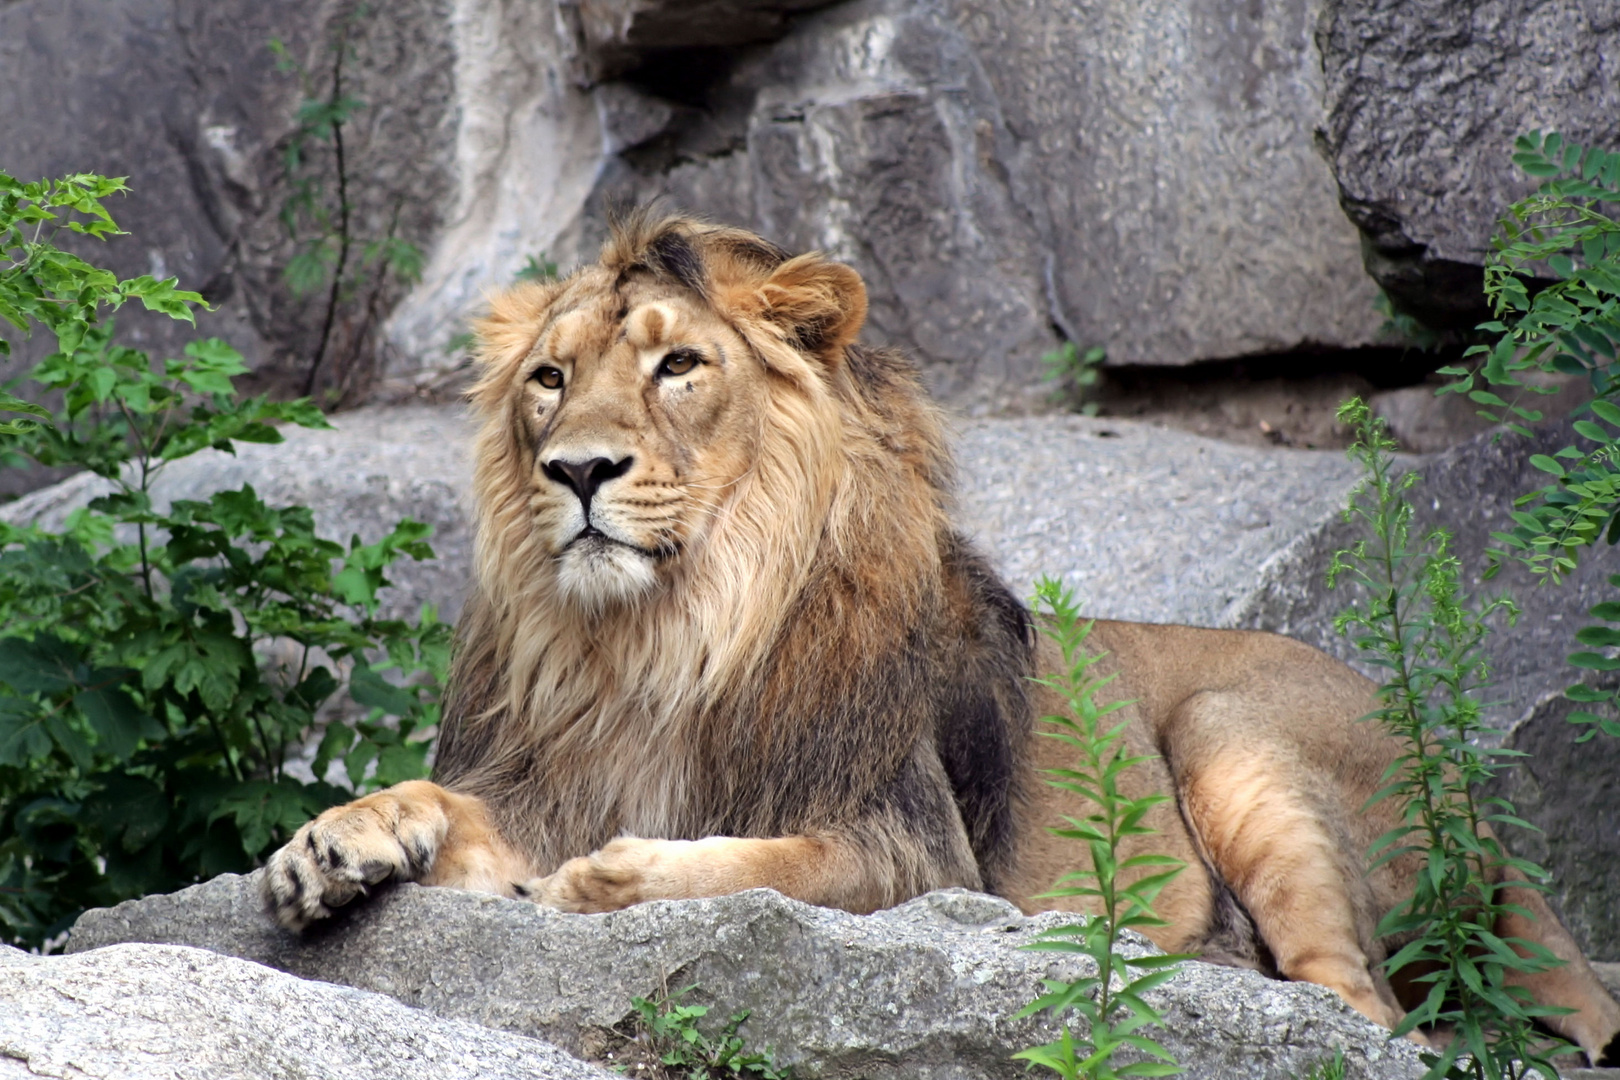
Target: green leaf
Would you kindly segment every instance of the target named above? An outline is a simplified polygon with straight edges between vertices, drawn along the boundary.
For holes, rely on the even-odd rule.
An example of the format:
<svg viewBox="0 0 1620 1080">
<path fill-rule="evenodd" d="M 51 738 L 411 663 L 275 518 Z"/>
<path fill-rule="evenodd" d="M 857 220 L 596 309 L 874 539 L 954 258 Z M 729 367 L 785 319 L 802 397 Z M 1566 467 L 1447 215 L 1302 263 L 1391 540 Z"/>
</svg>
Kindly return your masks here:
<svg viewBox="0 0 1620 1080">
<path fill-rule="evenodd" d="M 1595 399 L 1590 404 L 1590 408 L 1601 419 L 1614 426 L 1620 427 L 1620 408 L 1605 399 Z"/>
<path fill-rule="evenodd" d="M 15 637 L 0 637 L 0 681 L 22 694 L 56 695 L 71 689 L 75 686 L 74 672 L 81 662 L 74 647 L 49 634 L 42 634 L 31 641 Z"/>
<path fill-rule="evenodd" d="M 143 712 L 120 685 L 108 685 L 110 678 L 134 677 L 134 672 L 121 673 L 98 672 L 92 677 L 97 684 L 79 692 L 72 700 L 85 714 L 98 737 L 98 747 L 121 761 L 127 760 L 135 751 L 142 737 L 160 738 L 165 733 L 163 728 Z"/>
<path fill-rule="evenodd" d="M 32 702 L 14 697 L 0 696 L 0 766 L 29 767 L 50 753 L 53 741 L 44 726 L 44 715 Z"/>
<path fill-rule="evenodd" d="M 1553 458 L 1542 454 L 1530 455 L 1529 463 L 1537 469 L 1551 474 L 1562 479 L 1567 475 L 1563 467 Z"/>
</svg>

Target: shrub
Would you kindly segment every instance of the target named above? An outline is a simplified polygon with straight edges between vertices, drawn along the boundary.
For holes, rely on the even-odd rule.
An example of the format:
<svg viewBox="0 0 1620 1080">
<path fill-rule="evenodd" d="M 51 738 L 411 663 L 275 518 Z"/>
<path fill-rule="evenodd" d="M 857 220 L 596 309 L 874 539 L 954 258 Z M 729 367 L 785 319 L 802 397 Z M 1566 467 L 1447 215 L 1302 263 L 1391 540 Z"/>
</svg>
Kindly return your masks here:
<svg viewBox="0 0 1620 1080">
<path fill-rule="evenodd" d="M 1533 132 L 1516 140 L 1514 162 L 1544 183 L 1505 213 L 1486 269 L 1485 291 L 1496 318 L 1478 328 L 1496 340 L 1469 350 L 1481 367 L 1441 369 L 1458 378 L 1447 390 L 1467 394 L 1490 417 L 1527 436 L 1526 424 L 1543 420 L 1542 412 L 1523 403 L 1533 394 L 1552 391 L 1525 381 L 1527 372 L 1558 373 L 1588 378 L 1595 398 L 1573 426 L 1580 443 L 1529 461 L 1551 478 L 1548 484 L 1517 499 L 1512 530 L 1493 534 L 1499 545 L 1491 572 L 1504 560 L 1517 560 L 1548 581 L 1557 581 L 1576 567 L 1581 550 L 1602 541 L 1612 546 L 1620 539 L 1620 381 L 1613 366 L 1620 346 L 1620 222 L 1602 212 L 1604 205 L 1620 203 L 1620 152 L 1582 147 L 1552 133 Z M 1620 603 L 1605 601 L 1589 611 L 1600 623 L 1579 630 L 1575 638 L 1587 648 L 1570 656 L 1572 665 L 1604 675 L 1607 685 L 1573 685 L 1567 695 L 1591 708 L 1574 711 L 1569 720 L 1585 728 L 1582 741 L 1600 731 L 1620 737 L 1620 693 L 1612 683 L 1620 664 L 1606 650 L 1620 644 Z M 1609 584 L 1620 588 L 1620 575 L 1612 575 Z"/>
<path fill-rule="evenodd" d="M 448 631 L 427 610 L 416 624 L 376 617 L 387 566 L 400 557 L 428 558 L 427 527 L 407 520 L 377 543 L 341 545 L 318 537 L 308 508 L 269 506 L 249 487 L 161 507 L 152 484 L 168 464 L 209 448 L 232 453 L 235 442 L 279 443 L 278 421 L 325 428 L 325 418 L 307 402 L 236 397 L 232 380 L 246 371 L 237 352 L 216 339 L 195 342 L 161 364 L 114 342 L 113 325 L 101 312 L 132 298 L 189 323 L 202 298 L 148 278 L 121 281 L 52 245 L 61 228 L 99 238 L 117 231 L 100 199 L 124 189 L 122 182 L 91 175 L 27 185 L 0 174 L 0 233 L 10 265 L 0 271 L 0 313 L 22 330 L 35 321 L 55 333 L 58 348 L 31 372 L 33 382 L 62 396 L 54 422 L 14 421 L 9 427 L 8 460 L 87 469 L 105 479 L 106 492 L 69 516 L 61 531 L 0 524 L 0 937 L 30 947 L 47 943 L 83 909 L 250 867 L 309 817 L 351 793 L 321 778 L 341 758 L 351 788 L 386 784 L 424 774 L 425 734 L 438 719 L 436 687 L 448 660 Z M 350 726 L 321 713 L 344 683 L 366 717 Z M 300 780 L 290 766 L 303 755 L 314 780 Z M 43 411 L 12 400 L 8 407 L 38 416 Z"/>
</svg>

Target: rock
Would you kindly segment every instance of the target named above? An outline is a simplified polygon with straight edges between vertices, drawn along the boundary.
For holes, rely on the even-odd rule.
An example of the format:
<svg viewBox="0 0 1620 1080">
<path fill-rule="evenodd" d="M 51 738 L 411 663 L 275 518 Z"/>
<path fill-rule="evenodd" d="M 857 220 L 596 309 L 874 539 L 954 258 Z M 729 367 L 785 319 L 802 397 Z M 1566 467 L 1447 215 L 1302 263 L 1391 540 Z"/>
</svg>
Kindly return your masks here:
<svg viewBox="0 0 1620 1080">
<path fill-rule="evenodd" d="M 136 193 L 119 208 L 132 237 L 112 241 L 104 254 L 120 273 L 173 272 L 220 305 L 201 330 L 234 340 L 267 386 L 298 390 L 321 353 L 320 385 L 353 391 L 377 362 L 402 386 L 454 365 L 467 312 L 541 253 L 564 266 L 593 255 L 610 201 L 661 196 L 800 248 L 822 247 L 868 276 L 875 338 L 914 350 L 940 393 L 972 411 L 1041 411 L 1040 357 L 1063 339 L 1107 346 L 1110 364 L 1155 365 L 1270 354 L 1356 348 L 1374 343 L 1380 323 L 1347 208 L 1369 238 L 1369 264 L 1385 287 L 1434 318 L 1478 308 L 1478 265 L 1494 216 L 1522 187 L 1505 158 L 1513 133 L 1555 125 L 1582 139 L 1614 143 L 1620 111 L 1614 56 L 1620 16 L 1578 0 L 1429 0 L 1416 7 L 1373 0 L 1292 0 L 1240 10 L 1199 0 L 1057 6 L 1025 0 L 539 0 L 411 0 L 374 19 L 312 0 L 283 5 L 15 0 L 0 13 L 0 135 L 8 170 L 32 176 L 84 168 L 129 174 Z M 293 296 L 280 278 L 295 248 L 278 216 L 293 191 L 282 168 L 304 94 L 320 94 L 340 52 L 346 93 L 365 103 L 344 129 L 354 236 L 405 238 L 429 253 L 419 285 L 357 289 L 328 325 L 324 292 Z M 128 312 L 125 325 L 134 343 L 172 352 L 191 332 Z M 326 143 L 306 140 L 316 187 L 329 194 L 337 179 Z M 311 87 L 274 68 L 273 37 L 310 73 Z M 1329 162 L 1313 149 L 1320 128 Z"/>
<path fill-rule="evenodd" d="M 529 904 L 445 889 L 402 886 L 374 899 L 332 929 L 302 941 L 272 927 L 259 909 L 256 878 L 227 876 L 186 890 L 87 913 L 77 922 L 67 946 L 75 953 L 123 941 L 180 942 L 240 956 L 302 976 L 381 992 L 433 1014 L 546 1039 L 578 1055 L 604 1047 L 604 1032 L 630 1015 L 630 999 L 696 983 L 692 1000 L 711 1005 L 716 1024 L 736 1010 L 751 1010 L 740 1034 L 803 1077 L 933 1078 L 1025 1076 L 1010 1054 L 1056 1035 L 1049 1019 L 1012 1019 L 1059 964 L 1018 947 L 1061 920 L 1052 915 L 1027 920 L 1004 900 L 958 891 L 937 893 L 868 917 L 804 905 L 765 889 L 709 900 L 649 903 L 603 916 L 566 915 Z M 1193 963 L 1152 998 L 1167 1014 L 1166 1027 L 1153 1034 L 1178 1056 L 1190 1078 L 1295 1078 L 1342 1046 L 1352 1078 L 1420 1076 L 1415 1049 L 1368 1022 L 1323 987 L 1270 981 L 1256 973 Z"/>
<path fill-rule="evenodd" d="M 1535 186 L 1510 160 L 1514 138 L 1533 129 L 1556 130 L 1585 145 L 1620 148 L 1620 7 L 1577 0 L 1423 0 L 1414 4 L 1384 0 L 1326 0 L 1317 36 L 1325 78 L 1328 111 L 1321 140 L 1339 187 L 1341 203 L 1366 237 L 1366 267 L 1400 306 L 1436 328 L 1470 328 L 1485 318 L 1481 269 L 1498 216 Z"/>
<path fill-rule="evenodd" d="M 198 335 L 224 337 L 243 352 L 263 388 L 300 392 L 326 325 L 328 290 L 295 296 L 280 277 L 295 248 L 279 216 L 294 191 L 283 165 L 304 95 L 327 95 L 337 54 L 343 53 L 343 93 L 360 105 L 344 129 L 351 231 L 358 244 L 391 235 L 426 247 L 440 228 L 451 188 L 455 117 L 450 0 L 412 0 L 389 4 L 387 18 L 354 16 L 350 7 L 307 0 L 269 5 L 250 0 L 21 0 L 0 7 L 0 168 L 25 180 L 85 171 L 128 177 L 131 194 L 108 204 L 127 236 L 87 246 L 85 254 L 123 275 L 179 276 L 182 287 L 201 291 L 219 310 L 201 317 L 197 329 L 127 307 L 118 317 L 125 343 L 167 356 Z M 336 313 L 323 386 L 342 386 L 344 373 L 361 380 L 376 361 L 376 321 L 401 293 L 397 286 L 364 284 Z M 330 143 L 311 138 L 304 145 L 314 197 L 336 207 L 338 181 Z M 295 72 L 278 70 L 273 38 L 310 73 L 307 89 Z M 49 352 L 55 341 L 35 342 L 27 356 Z M 359 266 L 363 252 L 356 246 L 350 266 Z"/>
<path fill-rule="evenodd" d="M 1096 615 L 1211 625 L 1253 590 L 1260 565 L 1342 506 L 1356 472 L 1340 453 L 1248 449 L 1136 422 L 1058 415 L 1040 418 L 967 420 L 959 422 L 960 524 L 989 552 L 1020 596 L 1029 596 L 1042 573 L 1063 577 Z M 154 486 L 157 499 L 198 498 L 248 482 L 271 503 L 310 505 L 322 535 L 344 541 L 354 534 L 374 541 L 405 516 L 434 524 L 434 563 L 397 562 L 386 611 L 413 616 L 422 603 L 437 604 L 442 618 L 454 619 L 470 579 L 472 550 L 470 513 L 471 427 L 458 406 L 405 406 L 361 410 L 333 417 L 334 432 L 285 428 L 286 443 L 272 446 L 242 444 L 234 457 L 210 451 L 170 465 Z M 83 475 L 0 508 L 0 520 L 58 527 L 67 514 L 106 489 L 97 477 Z"/>
<path fill-rule="evenodd" d="M 1042 574 L 1060 577 L 1073 588 L 1089 615 L 1144 621 L 1215 625 L 1259 585 L 1261 566 L 1342 508 L 1358 473 L 1340 452 L 1245 448 L 1135 421 L 1067 416 L 962 421 L 956 446 L 960 479 L 958 523 L 982 545 L 1018 596 L 1027 597 Z"/>
<path fill-rule="evenodd" d="M 1313 0 L 1231 12 L 1194 0 L 1080 7 L 1011 0 L 854 0 L 778 23 L 781 13 L 819 3 L 719 0 L 693 5 L 634 0 L 564 5 L 561 30 L 538 5 L 502 7 L 464 0 L 468 15 L 457 21 L 458 205 L 419 286 L 389 322 L 397 379 L 445 363 L 442 353 L 486 288 L 508 282 L 528 257 L 542 251 L 563 265 L 594 257 L 608 203 L 664 195 L 678 205 L 757 230 L 792 249 L 823 248 L 861 269 L 871 292 L 873 338 L 912 349 L 943 396 L 974 411 L 1043 409 L 1039 360 L 1060 338 L 1107 346 L 1112 363 L 1174 364 L 1315 346 L 1359 347 L 1376 339 L 1375 289 L 1358 266 L 1358 235 L 1337 207 L 1331 174 L 1312 148 L 1312 131 L 1322 122 L 1320 64 L 1312 43 Z M 718 50 L 715 42 L 786 32 L 777 41 Z M 704 12 L 749 10 L 719 30 Z M 632 59 L 610 57 L 649 26 Z M 576 86 L 578 57 L 597 73 Z M 594 80 L 630 65 L 620 80 Z M 602 11 L 609 31 L 589 29 Z"/>
<path fill-rule="evenodd" d="M 589 84 L 624 73 L 662 52 L 699 48 L 713 49 L 778 39 L 786 31 L 791 14 L 827 5 L 830 0 L 615 0 L 578 0 L 558 4 L 558 12 L 569 25 L 580 53 L 581 80 Z"/>
<path fill-rule="evenodd" d="M 541 1041 L 411 1009 L 379 994 L 298 979 L 257 964 L 206 951 L 168 945 L 117 945 L 68 957 L 38 957 L 0 945 L 0 1079 L 120 1077 L 130 1080 L 266 1080 L 315 1075 L 330 1080 L 436 1080 L 500 1078 L 544 1080 L 604 1080 L 613 1074 L 582 1062 Z"/>
</svg>

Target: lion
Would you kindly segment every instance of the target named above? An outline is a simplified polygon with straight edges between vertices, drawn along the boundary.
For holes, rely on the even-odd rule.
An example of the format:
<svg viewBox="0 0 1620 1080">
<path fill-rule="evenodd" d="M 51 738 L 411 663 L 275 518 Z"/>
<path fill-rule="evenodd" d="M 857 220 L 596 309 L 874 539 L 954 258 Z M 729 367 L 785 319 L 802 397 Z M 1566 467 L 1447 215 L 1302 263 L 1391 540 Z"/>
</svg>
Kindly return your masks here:
<svg viewBox="0 0 1620 1080">
<path fill-rule="evenodd" d="M 1047 830 L 1085 809 L 1039 776 L 1068 762 L 1062 742 L 1036 738 L 1037 719 L 1063 706 L 1032 678 L 1062 664 L 1024 606 L 949 521 L 954 470 L 941 414 L 900 354 L 857 344 L 868 302 L 858 273 L 816 253 L 793 256 L 750 232 L 643 210 L 617 221 L 598 261 L 559 281 L 525 283 L 495 297 L 478 327 L 482 374 L 469 394 L 477 415 L 475 583 L 463 615 L 432 780 L 406 782 L 321 813 L 270 859 L 261 886 L 272 916 L 297 931 L 389 880 L 480 890 L 583 913 L 767 887 L 799 900 L 865 914 L 950 885 L 998 893 L 1030 912 L 1081 903 L 1041 897 L 1085 852 Z M 1266 633 L 1096 621 L 1089 640 L 1128 706 L 1130 748 L 1155 757 L 1129 774 L 1130 794 L 1167 791 L 1145 842 L 1187 864 L 1159 896 L 1159 947 L 1327 986 L 1371 1020 L 1393 1028 L 1413 990 L 1385 979 L 1376 924 L 1411 892 L 1411 861 L 1366 870 L 1368 845 L 1398 823 L 1390 801 L 1364 808 L 1400 747 L 1363 717 L 1376 707 L 1373 683 L 1303 643 Z M 1499 932 L 1542 943 L 1568 965 L 1518 978 L 1540 1002 L 1576 1010 L 1547 1022 L 1598 1062 L 1620 1059 L 1620 1012 L 1538 892 L 1524 888 Z"/>
</svg>

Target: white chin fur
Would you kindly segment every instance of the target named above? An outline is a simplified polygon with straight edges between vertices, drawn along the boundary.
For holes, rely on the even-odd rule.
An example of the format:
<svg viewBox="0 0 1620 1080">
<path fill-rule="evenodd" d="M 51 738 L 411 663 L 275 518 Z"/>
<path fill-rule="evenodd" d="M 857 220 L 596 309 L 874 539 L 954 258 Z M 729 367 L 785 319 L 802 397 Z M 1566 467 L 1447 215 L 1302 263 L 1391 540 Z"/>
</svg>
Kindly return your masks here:
<svg viewBox="0 0 1620 1080">
<path fill-rule="evenodd" d="M 572 547 L 560 559 L 558 582 L 561 593 L 569 602 L 587 610 L 601 611 L 614 606 L 630 604 L 652 593 L 658 582 L 653 560 L 643 554 L 620 544 L 595 543 Z"/>
</svg>

